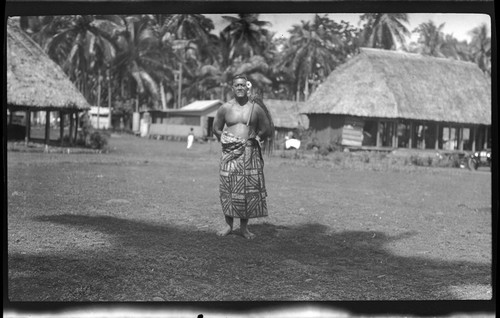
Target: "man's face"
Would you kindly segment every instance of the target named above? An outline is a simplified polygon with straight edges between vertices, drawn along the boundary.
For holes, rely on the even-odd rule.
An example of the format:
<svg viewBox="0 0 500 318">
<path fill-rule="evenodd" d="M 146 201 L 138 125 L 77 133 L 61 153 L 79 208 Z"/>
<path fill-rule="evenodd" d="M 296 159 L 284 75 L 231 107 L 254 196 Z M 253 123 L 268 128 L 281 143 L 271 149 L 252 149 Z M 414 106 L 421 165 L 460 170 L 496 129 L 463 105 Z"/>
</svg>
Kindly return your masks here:
<svg viewBox="0 0 500 318">
<path fill-rule="evenodd" d="M 233 91 L 236 97 L 244 97 L 247 95 L 247 91 L 246 80 L 242 78 L 237 78 L 233 83 Z"/>
</svg>

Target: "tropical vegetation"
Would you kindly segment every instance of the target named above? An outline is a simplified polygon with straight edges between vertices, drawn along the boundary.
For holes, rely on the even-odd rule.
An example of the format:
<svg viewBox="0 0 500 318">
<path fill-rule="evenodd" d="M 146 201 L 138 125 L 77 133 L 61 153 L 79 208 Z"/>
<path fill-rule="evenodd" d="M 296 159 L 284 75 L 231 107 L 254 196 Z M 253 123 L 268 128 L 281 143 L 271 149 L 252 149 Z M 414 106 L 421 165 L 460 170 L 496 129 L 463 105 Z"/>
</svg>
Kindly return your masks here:
<svg viewBox="0 0 500 318">
<path fill-rule="evenodd" d="M 481 25 L 470 30 L 471 42 L 459 41 L 452 35 L 443 33 L 444 24 L 436 25 L 431 21 L 422 23 L 410 33 L 407 14 L 368 13 L 360 15 L 360 29 L 344 21 L 334 21 L 327 15 L 315 15 L 311 21 L 301 21 L 290 28 L 288 38 L 276 37 L 269 22 L 261 20 L 259 14 L 239 14 L 235 16 L 222 16 L 228 25 L 216 35 L 213 21 L 201 14 L 83 15 L 49 16 L 22 16 L 19 24 L 64 70 L 90 103 L 96 105 L 111 106 L 116 117 L 130 118 L 132 113 L 141 109 L 160 109 L 177 108 L 197 99 L 230 99 L 230 80 L 234 74 L 244 73 L 251 79 L 256 89 L 267 98 L 295 100 L 305 100 L 333 70 L 359 51 L 360 46 L 391 50 L 401 50 L 426 55 L 475 62 L 486 74 L 491 74 L 491 39 L 486 25 Z M 412 34 L 418 35 L 418 42 L 407 42 Z"/>
</svg>

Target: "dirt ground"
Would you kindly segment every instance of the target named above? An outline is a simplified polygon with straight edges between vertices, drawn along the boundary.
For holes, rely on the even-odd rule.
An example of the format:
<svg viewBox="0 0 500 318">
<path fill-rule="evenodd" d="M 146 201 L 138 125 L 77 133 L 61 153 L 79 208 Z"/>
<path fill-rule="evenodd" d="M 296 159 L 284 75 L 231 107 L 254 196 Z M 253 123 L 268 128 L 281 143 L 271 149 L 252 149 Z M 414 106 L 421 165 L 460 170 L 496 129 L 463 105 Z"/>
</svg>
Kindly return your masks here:
<svg viewBox="0 0 500 318">
<path fill-rule="evenodd" d="M 111 150 L 108 154 L 19 152 L 7 152 L 8 246 L 8 294 L 10 301 L 135 301 L 330 300 L 487 300 L 492 298 L 491 272 L 492 250 L 491 174 L 486 168 L 477 171 L 449 168 L 419 168 L 379 171 L 368 168 L 337 168 L 319 161 L 287 159 L 276 155 L 265 158 L 265 174 L 268 193 L 269 217 L 250 221 L 250 230 L 258 236 L 252 241 L 235 234 L 220 238 L 214 233 L 224 225 L 218 193 L 218 165 L 220 145 L 215 143 L 196 144 L 188 151 L 182 142 L 143 139 L 128 135 L 112 135 L 110 142 Z"/>
</svg>

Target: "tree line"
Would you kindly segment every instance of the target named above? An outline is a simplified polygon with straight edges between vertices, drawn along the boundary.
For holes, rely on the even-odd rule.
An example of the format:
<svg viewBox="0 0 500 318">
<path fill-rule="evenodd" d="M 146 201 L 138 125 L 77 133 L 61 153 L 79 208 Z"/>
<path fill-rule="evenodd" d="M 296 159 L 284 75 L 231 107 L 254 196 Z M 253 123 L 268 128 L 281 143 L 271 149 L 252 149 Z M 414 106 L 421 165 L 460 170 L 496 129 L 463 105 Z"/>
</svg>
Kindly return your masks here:
<svg viewBox="0 0 500 318">
<path fill-rule="evenodd" d="M 233 75 L 244 73 L 250 78 L 254 85 L 266 98 L 296 100 L 305 100 L 334 69 L 359 52 L 359 47 L 369 47 L 390 50 L 400 49 L 408 52 L 474 62 L 487 74 L 491 74 L 491 39 L 485 23 L 470 30 L 471 42 L 459 41 L 451 35 L 443 33 L 444 24 L 436 25 L 430 20 L 411 31 L 407 28 L 408 14 L 400 14 L 369 13 L 360 16 L 361 28 L 344 21 L 337 22 L 324 15 L 317 14 L 312 20 L 294 24 L 290 30 L 288 38 L 278 38 L 270 31 L 271 23 L 259 19 L 259 14 L 240 14 L 236 17 L 222 16 L 229 24 L 217 35 L 213 33 L 214 25 L 212 20 L 201 14 L 98 15 L 32 16 L 20 17 L 21 26 L 62 68 L 91 104 L 112 106 L 113 112 L 126 116 L 139 109 L 158 109 L 177 108 L 194 100 L 207 99 L 228 99 L 230 91 L 229 83 Z M 417 33 L 419 38 L 417 42 L 406 43 L 413 33 Z"/>
</svg>

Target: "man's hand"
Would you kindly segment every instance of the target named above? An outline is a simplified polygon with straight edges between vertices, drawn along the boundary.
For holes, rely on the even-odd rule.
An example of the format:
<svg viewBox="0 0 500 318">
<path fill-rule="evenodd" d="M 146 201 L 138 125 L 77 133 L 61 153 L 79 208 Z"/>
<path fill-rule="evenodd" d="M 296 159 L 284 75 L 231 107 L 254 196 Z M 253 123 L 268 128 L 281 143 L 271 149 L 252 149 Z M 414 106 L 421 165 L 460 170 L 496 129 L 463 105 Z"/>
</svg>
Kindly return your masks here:
<svg viewBox="0 0 500 318">
<path fill-rule="evenodd" d="M 258 142 L 260 147 L 262 148 L 263 146 L 263 140 L 259 137 L 261 136 L 256 135 L 255 138 Z"/>
</svg>

